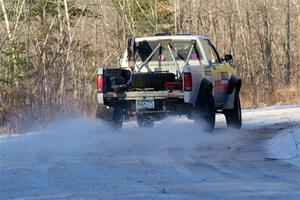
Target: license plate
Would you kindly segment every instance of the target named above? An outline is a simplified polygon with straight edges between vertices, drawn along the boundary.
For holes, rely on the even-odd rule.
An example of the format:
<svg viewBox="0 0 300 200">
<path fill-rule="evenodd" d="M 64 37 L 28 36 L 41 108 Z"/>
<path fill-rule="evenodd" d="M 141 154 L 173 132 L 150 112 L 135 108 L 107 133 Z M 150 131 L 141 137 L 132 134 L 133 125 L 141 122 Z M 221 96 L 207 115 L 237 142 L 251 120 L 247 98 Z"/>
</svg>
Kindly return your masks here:
<svg viewBox="0 0 300 200">
<path fill-rule="evenodd" d="M 140 110 L 141 109 L 153 109 L 155 108 L 155 104 L 154 99 L 139 99 L 141 100 L 136 100 L 136 109 Z"/>
</svg>

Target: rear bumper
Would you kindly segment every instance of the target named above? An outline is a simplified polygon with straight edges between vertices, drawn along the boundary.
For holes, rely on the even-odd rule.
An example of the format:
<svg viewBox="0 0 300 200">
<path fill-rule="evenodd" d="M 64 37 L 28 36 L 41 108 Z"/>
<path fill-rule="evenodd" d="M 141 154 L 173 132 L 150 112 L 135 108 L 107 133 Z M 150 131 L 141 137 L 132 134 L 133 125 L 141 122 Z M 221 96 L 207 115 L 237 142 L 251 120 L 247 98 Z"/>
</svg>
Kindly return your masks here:
<svg viewBox="0 0 300 200">
<path fill-rule="evenodd" d="M 112 104 L 123 102 L 126 106 L 126 110 L 128 113 L 128 115 L 147 114 L 157 114 L 170 113 L 174 112 L 177 113 L 182 112 L 186 113 L 187 104 L 184 103 L 184 95 L 182 91 L 171 91 L 173 92 L 165 91 L 141 91 L 137 92 L 127 92 L 123 94 L 112 93 L 108 93 L 104 94 L 100 93 L 97 94 L 99 104 L 104 104 L 110 106 L 114 105 Z M 154 99 L 155 103 L 155 109 L 149 109 L 143 110 L 137 109 L 136 105 L 136 101 L 142 99 Z"/>
<path fill-rule="evenodd" d="M 120 94 L 112 92 L 104 93 L 106 94 L 101 93 L 97 93 L 97 97 L 99 105 L 100 104 L 105 104 L 106 101 L 110 101 L 127 100 L 133 100 L 147 98 L 159 99 L 176 98 L 184 99 L 184 94 L 182 91 L 178 90 L 173 90 L 175 91 L 142 91 L 126 92 L 122 94 Z"/>
</svg>

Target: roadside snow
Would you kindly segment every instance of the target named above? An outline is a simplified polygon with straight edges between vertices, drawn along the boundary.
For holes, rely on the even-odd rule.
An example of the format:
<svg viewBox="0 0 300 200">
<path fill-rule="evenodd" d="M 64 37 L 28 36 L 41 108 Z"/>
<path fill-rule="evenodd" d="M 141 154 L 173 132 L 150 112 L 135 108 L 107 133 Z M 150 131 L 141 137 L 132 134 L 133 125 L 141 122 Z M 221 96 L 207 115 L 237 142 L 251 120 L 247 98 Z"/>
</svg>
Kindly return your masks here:
<svg viewBox="0 0 300 200">
<path fill-rule="evenodd" d="M 300 105 L 283 105 L 285 106 L 277 105 L 273 105 L 275 106 L 266 107 L 255 109 L 251 109 L 243 110 L 243 129 L 251 129 L 256 128 L 260 126 L 267 125 L 271 123 L 295 122 L 300 122 Z"/>
<path fill-rule="evenodd" d="M 280 135 L 274 138 L 268 142 L 268 149 L 270 152 L 272 156 L 269 158 L 277 160 L 283 160 L 286 162 L 296 165 L 300 167 L 300 127 L 299 127 L 295 129 L 291 129 Z"/>
<path fill-rule="evenodd" d="M 300 122 L 300 105 L 287 105 L 283 106 L 279 105 L 267 107 L 256 109 L 243 110 L 244 124 L 243 128 L 247 129 L 251 129 L 256 128 L 260 126 L 265 125 L 272 123 L 276 124 L 277 123 L 288 122 L 286 123 Z M 267 148 L 271 155 L 269 159 L 282 160 L 289 163 L 294 164 L 300 167 L 300 127 L 286 130 L 281 134 L 271 140 L 267 142 Z M 255 115 L 252 114 L 255 113 Z"/>
</svg>

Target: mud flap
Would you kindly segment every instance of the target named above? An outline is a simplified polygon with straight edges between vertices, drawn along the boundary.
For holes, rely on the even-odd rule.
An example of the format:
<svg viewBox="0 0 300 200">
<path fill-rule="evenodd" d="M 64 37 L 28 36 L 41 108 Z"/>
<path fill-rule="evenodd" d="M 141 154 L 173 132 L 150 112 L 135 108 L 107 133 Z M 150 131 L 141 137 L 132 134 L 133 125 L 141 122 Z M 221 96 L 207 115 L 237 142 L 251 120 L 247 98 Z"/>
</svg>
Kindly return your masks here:
<svg viewBox="0 0 300 200">
<path fill-rule="evenodd" d="M 227 95 L 226 101 L 224 107 L 224 109 L 233 109 L 234 107 L 234 101 L 236 92 L 240 92 L 241 85 L 241 81 L 238 77 L 234 76 L 232 76 L 229 82 L 229 87 L 227 92 L 228 96 Z"/>
</svg>

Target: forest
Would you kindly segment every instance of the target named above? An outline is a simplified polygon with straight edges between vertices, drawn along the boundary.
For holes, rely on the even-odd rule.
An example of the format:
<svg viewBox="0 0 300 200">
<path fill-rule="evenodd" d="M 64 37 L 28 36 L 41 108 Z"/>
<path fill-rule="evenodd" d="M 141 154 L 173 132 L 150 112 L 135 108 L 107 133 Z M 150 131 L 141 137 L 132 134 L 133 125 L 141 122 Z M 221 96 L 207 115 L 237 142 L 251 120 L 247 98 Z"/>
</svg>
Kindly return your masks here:
<svg viewBox="0 0 300 200">
<path fill-rule="evenodd" d="M 300 103 L 300 36 L 300 0 L 150 0 L 0 0 L 0 129 L 0 133 L 5 131 L 14 132 L 28 131 L 59 117 L 78 116 L 95 116 L 96 98 L 95 79 L 96 71 L 99 66 L 117 67 L 126 47 L 128 37 L 133 35 L 137 37 L 151 35 L 156 33 L 167 32 L 171 34 L 183 33 L 188 34 L 205 35 L 211 38 L 221 55 L 231 53 L 234 57 L 234 65 L 243 82 L 241 100 L 244 108 L 258 107 L 263 105 Z"/>
</svg>

